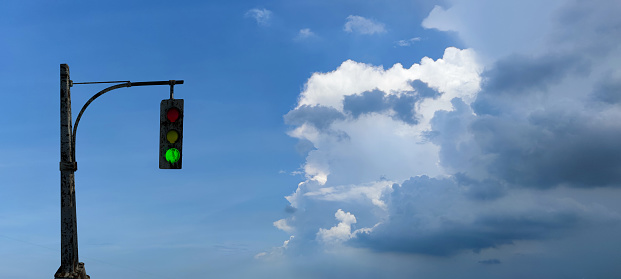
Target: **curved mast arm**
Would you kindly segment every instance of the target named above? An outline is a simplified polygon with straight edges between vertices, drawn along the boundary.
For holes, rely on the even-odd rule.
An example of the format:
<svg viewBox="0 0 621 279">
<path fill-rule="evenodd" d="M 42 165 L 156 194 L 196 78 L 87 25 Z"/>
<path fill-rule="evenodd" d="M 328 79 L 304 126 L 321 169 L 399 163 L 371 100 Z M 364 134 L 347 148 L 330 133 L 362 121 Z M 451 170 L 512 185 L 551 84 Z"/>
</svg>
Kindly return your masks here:
<svg viewBox="0 0 621 279">
<path fill-rule="evenodd" d="M 75 147 L 76 139 L 76 134 L 78 125 L 82 115 L 86 109 L 95 99 L 104 94 L 112 90 L 125 87 L 138 86 L 161 85 L 170 85 L 171 89 L 170 94 L 170 98 L 173 99 L 173 86 L 176 84 L 183 84 L 185 80 L 171 80 L 167 81 L 160 81 L 138 82 L 133 82 L 127 81 L 117 85 L 111 86 L 102 90 L 90 98 L 85 104 L 82 108 L 77 117 L 73 129 L 71 142 L 72 148 L 71 160 L 76 163 L 75 157 L 75 153 L 76 145 Z M 87 83 L 72 83 L 75 84 L 105 83 L 103 82 L 89 82 Z"/>
<path fill-rule="evenodd" d="M 72 146 L 72 161 L 76 163 L 75 156 L 75 147 L 76 149 L 75 143 L 77 128 L 82 115 L 86 109 L 95 99 L 104 94 L 112 90 L 125 87 L 129 87 L 131 86 L 131 82 L 126 82 L 128 83 L 119 84 L 112 86 L 100 91 L 89 99 L 82 108 L 77 117 L 76 120 L 75 124 L 73 128 L 71 144 Z"/>
</svg>

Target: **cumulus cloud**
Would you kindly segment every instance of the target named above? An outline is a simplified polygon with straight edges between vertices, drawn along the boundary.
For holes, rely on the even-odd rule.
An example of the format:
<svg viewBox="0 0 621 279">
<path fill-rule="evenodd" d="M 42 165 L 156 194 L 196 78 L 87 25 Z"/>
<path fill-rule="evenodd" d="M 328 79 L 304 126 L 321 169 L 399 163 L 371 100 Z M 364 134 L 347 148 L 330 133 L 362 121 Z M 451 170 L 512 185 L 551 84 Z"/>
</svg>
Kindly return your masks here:
<svg viewBox="0 0 621 279">
<path fill-rule="evenodd" d="M 357 223 L 355 216 L 349 212 L 345 212 L 339 208 L 335 215 L 336 219 L 340 222 L 337 225 L 329 229 L 325 229 L 321 228 L 317 234 L 317 237 L 322 241 L 329 243 L 346 241 L 352 237 L 351 225 Z"/>
<path fill-rule="evenodd" d="M 265 9 L 254 8 L 252 9 L 247 11 L 245 14 L 246 17 L 250 17 L 255 19 L 258 25 L 266 26 L 269 25 L 271 17 L 272 17 L 272 11 Z"/>
<path fill-rule="evenodd" d="M 604 186 L 618 178 L 611 168 L 605 168 L 603 164 L 618 165 L 616 161 L 604 160 L 593 167 L 588 167 L 606 156 L 612 160 L 617 157 L 611 141 L 618 136 L 602 134 L 571 118 L 552 118 L 554 110 L 515 119 L 515 114 L 524 112 L 523 107 L 517 107 L 517 112 L 505 107 L 500 115 L 484 113 L 477 106 L 481 96 L 486 96 L 495 102 L 504 98 L 527 100 L 533 95 L 532 91 L 543 92 L 550 90 L 569 76 L 583 73 L 569 68 L 546 78 L 517 76 L 530 83 L 506 87 L 496 79 L 511 79 L 511 72 L 523 72 L 528 67 L 556 70 L 556 66 L 541 66 L 567 61 L 555 58 L 544 61 L 521 61 L 515 66 L 508 64 L 482 71 L 472 51 L 449 48 L 442 59 L 432 60 L 427 58 L 407 69 L 398 64 L 387 70 L 347 60 L 335 71 L 328 73 L 316 73 L 308 81 L 297 108 L 285 115 L 285 122 L 294 127 L 289 135 L 311 143 L 315 149 L 309 152 L 304 167 L 306 178 L 287 199 L 297 210 L 292 217 L 278 221 L 281 230 L 294 231 L 282 225 L 286 223 L 297 231 L 296 247 L 306 247 L 316 241 L 323 243 L 336 243 L 383 252 L 395 252 L 447 257 L 466 251 L 479 252 L 486 249 L 495 249 L 525 241 L 538 241 L 565 236 L 586 225 L 601 216 L 610 215 L 608 210 L 584 205 L 575 200 L 532 192 L 532 188 L 553 188 L 564 183 L 581 187 Z M 591 145 L 603 151 L 581 153 L 585 145 L 578 136 L 569 141 L 559 126 L 564 121 L 573 129 L 591 129 L 582 134 L 600 139 Z M 335 226 L 326 226 L 326 217 L 332 209 L 339 223 Z M 583 158 L 594 157 L 581 164 L 567 158 L 574 155 Z M 348 210 L 336 206 L 344 203 L 349 206 Z M 588 168 L 588 172 L 580 172 L 577 168 Z M 508 106 L 517 103 L 503 102 Z M 358 212 L 354 218 L 351 210 Z"/>
<path fill-rule="evenodd" d="M 288 251 L 327 247 L 336 243 L 359 251 L 390 252 L 428 257 L 457 257 L 470 253 L 486 254 L 469 262 L 492 266 L 509 261 L 489 251 L 508 251 L 536 243 L 573 237 L 580 232 L 606 231 L 620 222 L 617 203 L 599 204 L 604 197 L 618 195 L 621 184 L 621 149 L 617 143 L 621 135 L 620 77 L 616 62 L 621 62 L 621 51 L 617 29 L 606 26 L 621 26 L 619 18 L 598 18 L 611 13 L 601 6 L 590 7 L 586 1 L 572 1 L 561 8 L 558 2 L 533 13 L 543 17 L 532 20 L 542 28 L 529 35 L 521 29 L 514 33 L 521 41 L 537 35 L 531 46 L 519 42 L 514 48 L 503 49 L 514 39 L 501 35 L 498 43 L 484 46 L 480 50 L 447 48 L 441 59 L 425 58 L 409 67 L 397 64 L 387 68 L 347 60 L 333 71 L 313 74 L 306 83 L 296 107 L 283 117 L 291 128 L 288 133 L 305 145 L 306 159 L 302 167 L 305 178 L 287 199 L 294 210 L 274 226 L 296 235 L 288 244 Z M 481 11 L 481 21 L 467 22 L 473 16 L 464 16 L 473 10 L 461 1 L 454 1 L 452 7 L 435 7 L 424 23 L 424 27 L 455 32 L 467 42 L 487 42 L 502 28 L 534 28 L 530 22 L 523 26 L 509 26 L 502 16 L 512 10 L 531 11 L 535 1 L 493 4 L 503 8 L 492 16 L 489 7 Z M 583 42 L 579 34 L 558 31 L 544 38 L 540 38 L 572 15 L 585 21 L 580 27 L 592 41 Z M 500 21 L 496 27 L 486 27 L 490 37 L 478 37 L 473 30 L 494 20 Z M 498 1 L 474 1 L 473 7 L 481 7 Z M 598 32 L 604 37 L 600 46 L 595 36 Z"/>
<path fill-rule="evenodd" d="M 285 115 L 285 122 L 293 126 L 288 135 L 313 144 L 314 149 L 309 152 L 303 168 L 309 181 L 303 182 L 299 192 L 314 191 L 316 187 L 330 187 L 373 182 L 382 176 L 392 180 L 404 180 L 415 174 L 441 175 L 443 171 L 436 163 L 438 159 L 437 147 L 426 139 L 423 132 L 429 128 L 435 111 L 439 109 L 452 109 L 451 99 L 458 96 L 468 101 L 472 101 L 480 81 L 473 51 L 448 48 L 443 59 L 434 60 L 427 58 L 407 69 L 399 64 L 387 69 L 347 60 L 335 71 L 328 73 L 317 73 L 312 75 L 301 95 L 298 107 Z M 288 198 L 295 205 L 298 195 L 295 194 Z M 373 103 L 375 99 L 380 100 L 378 105 Z M 310 180 L 320 182 L 310 184 Z"/>
<path fill-rule="evenodd" d="M 303 169 L 307 180 L 300 183 L 297 190 L 286 199 L 297 209 L 292 217 L 277 222 L 281 229 L 287 231 L 284 222 L 297 230 L 296 242 L 333 239 L 339 234 L 341 240 L 349 233 L 350 238 L 356 230 L 373 227 L 388 209 L 384 196 L 391 191 L 393 184 L 407 179 L 414 175 L 428 174 L 434 176 L 445 175 L 444 170 L 437 163 L 439 159 L 437 146 L 428 140 L 425 132 L 429 129 L 436 110 L 442 109 L 453 110 L 451 99 L 458 97 L 471 103 L 479 89 L 480 77 L 475 55 L 472 51 L 448 48 L 443 58 L 435 60 L 426 58 L 406 69 L 399 63 L 388 69 L 350 61 L 345 62 L 334 72 L 313 74 L 301 95 L 298 107 L 283 116 L 286 123 L 293 127 L 289 134 L 314 147 L 309 151 Z M 356 217 L 365 218 L 363 223 L 342 222 L 327 230 L 322 215 L 346 210 L 324 205 L 330 203 L 344 203 L 355 203 L 347 211 L 357 209 Z M 362 227 L 354 229 L 357 224 Z"/>
<path fill-rule="evenodd" d="M 426 96 L 430 95 L 428 87 L 443 94 L 436 100 L 427 100 L 427 103 L 421 105 L 421 113 L 426 113 L 426 118 L 430 119 L 437 108 L 450 109 L 450 100 L 455 97 L 460 97 L 470 104 L 480 87 L 480 76 L 481 68 L 477 61 L 477 57 L 473 50 L 460 50 L 456 48 L 450 47 L 445 50 L 444 57 L 435 61 L 427 57 L 423 58 L 419 64 L 414 64 L 408 69 L 399 64 L 395 64 L 389 69 L 348 60 L 342 63 L 335 71 L 327 73 L 314 73 L 307 82 L 304 90 L 300 95 L 298 107 L 306 105 L 313 106 L 320 105 L 334 108 L 341 112 L 343 108 L 342 100 L 344 96 L 363 93 L 367 91 L 379 90 L 385 93 L 399 96 L 403 93 L 414 91 L 416 86 L 425 92 L 419 93 Z M 427 109 L 434 109 L 428 112 Z"/>
<path fill-rule="evenodd" d="M 353 15 L 347 16 L 347 21 L 344 26 L 344 31 L 351 33 L 369 34 L 386 33 L 385 24 L 377 22 L 373 20 L 365 18 L 361 16 Z"/>
</svg>

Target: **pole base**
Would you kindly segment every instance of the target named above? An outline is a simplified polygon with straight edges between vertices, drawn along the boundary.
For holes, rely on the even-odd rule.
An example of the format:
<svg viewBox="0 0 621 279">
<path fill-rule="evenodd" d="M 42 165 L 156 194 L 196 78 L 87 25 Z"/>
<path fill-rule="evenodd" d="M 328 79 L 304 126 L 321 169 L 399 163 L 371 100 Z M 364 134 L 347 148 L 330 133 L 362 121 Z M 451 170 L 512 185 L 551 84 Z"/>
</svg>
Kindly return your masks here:
<svg viewBox="0 0 621 279">
<path fill-rule="evenodd" d="M 80 262 L 79 263 L 74 272 L 67 272 L 61 271 L 62 266 L 60 267 L 54 276 L 55 279 L 90 279 L 90 276 L 86 274 L 85 268 L 84 267 L 84 263 Z"/>
</svg>

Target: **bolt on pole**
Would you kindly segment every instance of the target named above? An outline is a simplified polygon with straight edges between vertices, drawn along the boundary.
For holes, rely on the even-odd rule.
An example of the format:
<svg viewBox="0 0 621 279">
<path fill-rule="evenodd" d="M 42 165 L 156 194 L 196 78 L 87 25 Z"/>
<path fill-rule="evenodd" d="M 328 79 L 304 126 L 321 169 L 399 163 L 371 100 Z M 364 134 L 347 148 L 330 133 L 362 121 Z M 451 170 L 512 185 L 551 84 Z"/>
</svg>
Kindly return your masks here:
<svg viewBox="0 0 621 279">
<path fill-rule="evenodd" d="M 60 162 L 61 182 L 61 265 L 54 275 L 55 279 L 90 279 L 85 270 L 83 263 L 79 262 L 78 253 L 77 222 L 75 190 L 75 178 L 74 173 L 77 169 L 77 164 L 72 157 L 72 127 L 71 106 L 70 81 L 69 68 L 67 64 L 60 64 L 60 144 L 61 158 Z"/>
</svg>

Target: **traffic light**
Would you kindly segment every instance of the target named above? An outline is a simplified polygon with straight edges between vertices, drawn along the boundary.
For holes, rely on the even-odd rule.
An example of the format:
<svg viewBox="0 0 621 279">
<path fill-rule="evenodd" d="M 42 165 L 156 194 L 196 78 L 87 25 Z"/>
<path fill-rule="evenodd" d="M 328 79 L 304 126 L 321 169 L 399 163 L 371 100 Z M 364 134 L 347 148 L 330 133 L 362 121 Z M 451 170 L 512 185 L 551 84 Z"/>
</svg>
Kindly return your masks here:
<svg viewBox="0 0 621 279">
<path fill-rule="evenodd" d="M 159 163 L 159 169 L 182 169 L 182 160 L 183 154 L 182 150 L 183 130 L 183 113 L 184 99 L 166 99 L 161 101 L 160 112 L 160 140 Z"/>
</svg>

